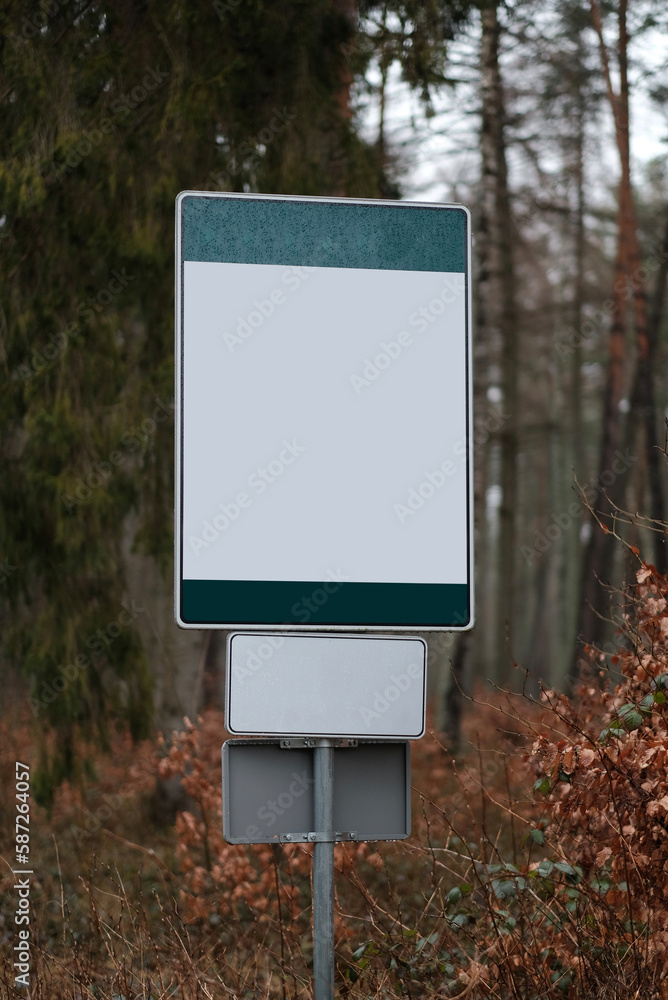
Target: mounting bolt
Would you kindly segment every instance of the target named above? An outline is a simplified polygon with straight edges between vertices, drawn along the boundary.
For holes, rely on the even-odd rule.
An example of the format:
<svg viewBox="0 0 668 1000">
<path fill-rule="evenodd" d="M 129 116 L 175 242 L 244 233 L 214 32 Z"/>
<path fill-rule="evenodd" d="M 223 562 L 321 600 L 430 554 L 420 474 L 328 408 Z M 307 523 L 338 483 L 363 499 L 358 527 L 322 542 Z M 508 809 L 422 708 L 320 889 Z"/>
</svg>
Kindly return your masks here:
<svg viewBox="0 0 668 1000">
<path fill-rule="evenodd" d="M 315 841 L 316 837 L 316 833 L 312 832 L 308 834 L 308 840 L 311 841 Z"/>
<path fill-rule="evenodd" d="M 292 841 L 292 835 L 290 834 L 286 834 L 285 836 L 285 840 L 289 842 Z"/>
</svg>

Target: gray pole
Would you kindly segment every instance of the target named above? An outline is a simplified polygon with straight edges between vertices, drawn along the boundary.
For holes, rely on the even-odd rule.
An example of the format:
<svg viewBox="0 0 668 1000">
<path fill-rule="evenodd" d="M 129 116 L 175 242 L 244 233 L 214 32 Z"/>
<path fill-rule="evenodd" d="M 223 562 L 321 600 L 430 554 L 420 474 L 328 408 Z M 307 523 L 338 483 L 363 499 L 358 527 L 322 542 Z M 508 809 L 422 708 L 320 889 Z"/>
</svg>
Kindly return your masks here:
<svg viewBox="0 0 668 1000">
<path fill-rule="evenodd" d="M 314 748 L 314 826 L 317 834 L 328 834 L 331 840 L 315 842 L 313 865 L 313 954 L 314 976 L 314 1000 L 334 1000 L 334 862 L 333 819 L 333 740 L 317 739 Z"/>
</svg>

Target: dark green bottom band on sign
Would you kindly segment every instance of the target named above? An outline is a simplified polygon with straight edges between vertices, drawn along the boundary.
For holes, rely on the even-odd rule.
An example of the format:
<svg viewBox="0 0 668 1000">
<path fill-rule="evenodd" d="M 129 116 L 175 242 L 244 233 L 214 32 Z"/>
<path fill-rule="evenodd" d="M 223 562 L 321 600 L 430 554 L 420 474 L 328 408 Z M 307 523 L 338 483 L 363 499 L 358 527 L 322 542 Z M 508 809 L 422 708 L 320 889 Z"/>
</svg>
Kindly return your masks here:
<svg viewBox="0 0 668 1000">
<path fill-rule="evenodd" d="M 184 580 L 182 586 L 182 621 L 195 625 L 233 624 L 238 625 L 338 625 L 434 627 L 443 628 L 467 626 L 470 620 L 467 584 L 422 584 L 307 582 L 225 581 Z"/>
</svg>

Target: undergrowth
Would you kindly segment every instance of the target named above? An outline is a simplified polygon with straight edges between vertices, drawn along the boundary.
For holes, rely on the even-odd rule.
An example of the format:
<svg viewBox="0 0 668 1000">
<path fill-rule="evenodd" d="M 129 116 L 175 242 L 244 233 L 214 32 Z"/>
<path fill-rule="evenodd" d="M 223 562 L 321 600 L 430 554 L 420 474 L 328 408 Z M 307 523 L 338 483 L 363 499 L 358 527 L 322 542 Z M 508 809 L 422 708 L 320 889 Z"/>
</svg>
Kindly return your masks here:
<svg viewBox="0 0 668 1000">
<path fill-rule="evenodd" d="M 513 695 L 478 696 L 466 716 L 465 750 L 454 760 L 435 732 L 413 745 L 413 833 L 406 842 L 335 845 L 337 995 L 348 998 L 497 998 L 501 1000 L 650 1000 L 668 996 L 668 582 L 644 563 L 626 597 L 619 654 L 612 661 L 620 683 L 611 684 L 603 656 L 591 650 L 593 672 L 572 700 L 545 690 L 539 702 Z M 61 787 L 50 815 L 32 805 L 31 988 L 15 990 L 11 953 L 14 943 L 13 790 L 3 777 L 13 773 L 13 761 L 30 755 L 26 727 L 5 719 L 2 734 L 4 872 L 0 881 L 0 938 L 4 947 L 0 983 L 7 997 L 125 1000 L 176 998 L 305 998 L 311 996 L 311 849 L 306 845 L 229 845 L 221 835 L 220 745 L 225 737 L 219 713 L 209 713 L 163 743 L 133 749 L 119 736 L 112 757 L 95 760 L 96 780 L 81 788 Z M 186 798 L 174 824 L 162 827 L 150 810 L 157 775 L 161 781 L 180 780 Z"/>
</svg>

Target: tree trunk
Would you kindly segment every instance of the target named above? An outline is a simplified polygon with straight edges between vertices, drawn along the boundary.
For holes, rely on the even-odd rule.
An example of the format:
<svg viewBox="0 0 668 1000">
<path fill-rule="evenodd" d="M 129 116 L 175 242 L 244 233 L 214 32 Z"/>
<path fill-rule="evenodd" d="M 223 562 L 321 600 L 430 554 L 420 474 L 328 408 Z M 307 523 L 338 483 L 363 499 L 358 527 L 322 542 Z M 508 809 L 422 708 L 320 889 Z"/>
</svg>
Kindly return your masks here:
<svg viewBox="0 0 668 1000">
<path fill-rule="evenodd" d="M 582 388 L 582 372 L 583 356 L 581 331 L 584 317 L 585 287 L 585 174 L 584 153 L 586 105 L 583 90 L 579 88 L 576 101 L 575 166 L 574 176 L 576 189 L 575 227 L 574 242 L 576 272 L 572 312 L 572 323 L 576 334 L 571 362 L 570 406 L 571 412 L 571 457 L 575 482 L 585 484 L 587 475 L 583 413 Z M 574 528 L 569 536 L 564 577 L 564 595 L 563 606 L 566 613 L 567 628 L 563 645 L 563 660 L 560 666 L 559 677 L 563 678 L 571 663 L 573 637 L 578 628 L 579 571 L 582 564 L 582 542 L 579 528 Z M 580 64 L 584 61 L 580 40 Z"/>
<path fill-rule="evenodd" d="M 645 433 L 645 443 L 650 499 L 650 516 L 656 522 L 663 523 L 665 516 L 662 470 L 664 459 L 660 453 L 659 441 L 657 437 L 657 416 L 653 375 L 663 316 L 668 268 L 668 224 L 667 220 L 663 238 L 662 254 L 647 324 L 647 355 L 645 359 L 639 358 L 634 396 L 637 396 L 638 409 L 641 414 Z M 666 551 L 665 536 L 657 531 L 653 536 L 654 542 L 654 563 L 659 572 L 665 575 L 668 570 L 668 555 Z"/>
<path fill-rule="evenodd" d="M 585 295 L 584 281 L 585 229 L 584 145 L 585 137 L 585 111 L 584 96 L 580 88 L 577 97 L 577 112 L 575 177 L 576 193 L 575 237 L 575 257 L 576 271 L 572 318 L 574 330 L 579 334 L 582 326 Z M 572 382 L 571 388 L 572 437 L 573 445 L 574 471 L 579 482 L 583 482 L 586 468 L 584 449 L 584 434 L 582 414 L 582 337 L 576 336 L 571 371 Z"/>
<path fill-rule="evenodd" d="M 629 415 L 629 433 L 627 437 L 631 450 L 637 450 L 638 435 L 644 436 L 644 449 L 648 473 L 648 483 L 650 495 L 650 516 L 662 521 L 664 508 L 657 430 L 657 420 L 653 376 L 656 340 L 648 322 L 646 284 L 644 279 L 630 175 L 629 106 L 627 58 L 626 0 L 620 0 L 619 27 L 620 94 L 617 103 L 618 110 L 617 141 L 622 167 L 622 177 L 628 246 L 627 279 L 626 288 L 632 290 L 637 353 L 637 365 Z M 660 545 L 656 550 L 657 568 L 664 573 L 666 566 L 664 545 Z M 612 88 L 608 81 L 608 93 L 612 95 Z"/>
<path fill-rule="evenodd" d="M 501 433 L 501 447 L 499 532 L 495 637 L 495 681 L 502 684 L 509 679 L 511 659 L 509 640 L 513 618 L 516 542 L 515 519 L 516 496 L 517 418 L 517 315 L 514 258 L 511 237 L 513 231 L 508 184 L 505 138 L 505 105 L 499 61 L 499 43 L 500 29 L 496 5 L 482 11 L 481 67 L 482 124 L 481 137 L 483 198 L 489 223 L 490 298 L 490 325 L 499 331 L 501 387 L 505 420 Z"/>
<path fill-rule="evenodd" d="M 461 744 L 461 730 L 465 683 L 465 672 L 467 653 L 470 642 L 470 632 L 463 632 L 458 637 L 450 665 L 450 677 L 446 692 L 444 718 L 444 735 L 449 752 L 454 755 L 460 752 Z"/>
<path fill-rule="evenodd" d="M 626 301 L 624 292 L 625 254 L 622 212 L 618 214 L 618 236 L 615 272 L 614 312 L 609 337 L 609 356 L 604 401 L 599 463 L 600 494 L 587 497 L 603 523 L 610 520 L 613 508 L 605 483 L 613 473 L 620 441 L 620 423 L 619 404 L 623 394 L 625 353 Z M 584 554 L 580 586 L 580 601 L 575 652 L 569 674 L 570 686 L 574 683 L 581 669 L 585 644 L 598 644 L 603 633 L 603 623 L 601 617 L 604 613 L 601 584 L 609 581 L 613 551 L 610 536 L 595 521 Z"/>
<path fill-rule="evenodd" d="M 590 0 L 593 24 L 597 33 L 608 98 L 613 113 L 616 140 L 621 166 L 618 201 L 617 230 L 617 244 L 612 319 L 609 342 L 609 359 L 605 393 L 599 467 L 599 495 L 591 500 L 603 524 L 610 521 L 614 510 L 608 490 L 616 482 L 615 497 L 619 498 L 623 489 L 622 473 L 617 473 L 619 447 L 621 439 L 619 404 L 623 396 L 627 309 L 627 290 L 634 259 L 639 267 L 639 253 L 633 201 L 631 194 L 627 57 L 626 0 L 619 0 L 618 17 L 618 55 L 621 91 L 617 94 L 613 90 L 608 54 L 603 37 L 601 13 L 598 0 Z M 600 644 L 605 631 L 605 595 L 600 586 L 609 582 L 614 555 L 611 536 L 594 523 L 582 567 L 580 609 L 575 651 L 569 676 L 570 686 L 575 682 L 583 665 L 584 644 Z M 646 312 L 643 308 L 644 294 L 634 293 L 636 331 L 640 358 L 647 350 Z"/>
<path fill-rule="evenodd" d="M 328 194 L 337 197 L 346 196 L 345 169 L 346 153 L 344 139 L 345 126 L 352 120 L 352 110 L 350 102 L 350 95 L 354 77 L 350 57 L 355 38 L 357 19 L 357 0 L 333 0 L 332 6 L 335 12 L 349 22 L 351 43 L 344 43 L 341 48 L 341 61 L 339 73 L 339 85 L 334 96 L 336 104 L 338 120 L 334 120 L 334 134 L 332 140 L 331 165 L 331 188 Z"/>
</svg>

